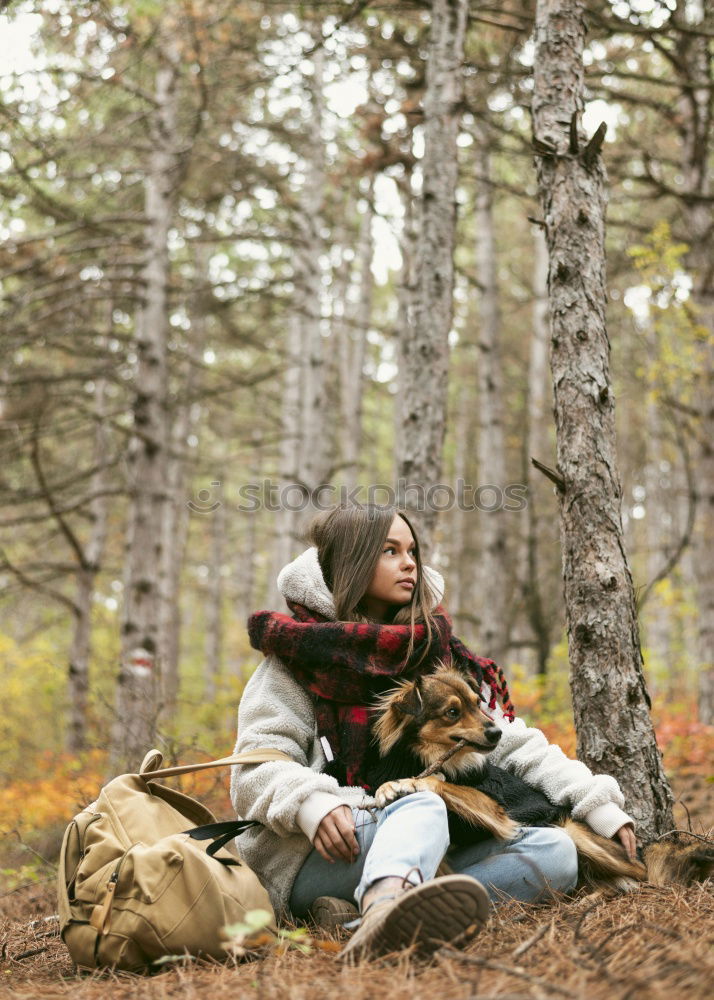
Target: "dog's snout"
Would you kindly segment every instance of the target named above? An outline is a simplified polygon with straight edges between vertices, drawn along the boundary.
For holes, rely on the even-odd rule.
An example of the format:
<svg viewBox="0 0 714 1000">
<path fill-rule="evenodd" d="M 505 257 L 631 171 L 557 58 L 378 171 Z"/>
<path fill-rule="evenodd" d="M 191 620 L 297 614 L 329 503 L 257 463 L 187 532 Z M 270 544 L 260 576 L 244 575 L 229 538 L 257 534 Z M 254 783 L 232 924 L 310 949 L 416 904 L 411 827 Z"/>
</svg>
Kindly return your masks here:
<svg viewBox="0 0 714 1000">
<path fill-rule="evenodd" d="M 484 734 L 487 741 L 492 747 L 496 746 L 500 740 L 502 734 L 500 729 L 494 725 L 489 725 L 485 727 Z"/>
</svg>

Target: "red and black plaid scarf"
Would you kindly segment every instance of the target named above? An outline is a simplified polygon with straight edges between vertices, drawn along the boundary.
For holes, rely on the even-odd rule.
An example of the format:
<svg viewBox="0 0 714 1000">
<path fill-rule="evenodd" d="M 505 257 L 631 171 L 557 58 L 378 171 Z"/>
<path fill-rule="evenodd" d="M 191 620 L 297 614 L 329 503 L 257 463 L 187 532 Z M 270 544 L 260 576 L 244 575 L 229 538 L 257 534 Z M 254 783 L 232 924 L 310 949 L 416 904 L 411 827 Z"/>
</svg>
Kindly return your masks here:
<svg viewBox="0 0 714 1000">
<path fill-rule="evenodd" d="M 248 631 L 251 645 L 265 655 L 273 653 L 285 664 L 304 689 L 311 693 L 315 706 L 318 735 L 326 737 L 335 759 L 328 763 L 327 771 L 335 776 L 341 784 L 369 786 L 361 772 L 366 759 L 371 737 L 372 703 L 377 696 L 394 686 L 395 681 L 409 679 L 431 671 L 438 660 L 470 674 L 481 684 L 485 682 L 490 688 L 489 708 L 493 709 L 500 700 L 506 718 L 513 719 L 514 710 L 503 673 L 494 662 L 474 655 L 452 633 L 452 621 L 441 605 L 434 612 L 436 626 L 424 658 L 420 662 L 426 639 L 426 626 L 421 624 L 414 625 L 414 647 L 409 662 L 405 661 L 411 630 L 409 625 L 332 621 L 300 604 L 287 600 L 294 617 L 279 612 L 259 611 L 248 619 Z"/>
</svg>

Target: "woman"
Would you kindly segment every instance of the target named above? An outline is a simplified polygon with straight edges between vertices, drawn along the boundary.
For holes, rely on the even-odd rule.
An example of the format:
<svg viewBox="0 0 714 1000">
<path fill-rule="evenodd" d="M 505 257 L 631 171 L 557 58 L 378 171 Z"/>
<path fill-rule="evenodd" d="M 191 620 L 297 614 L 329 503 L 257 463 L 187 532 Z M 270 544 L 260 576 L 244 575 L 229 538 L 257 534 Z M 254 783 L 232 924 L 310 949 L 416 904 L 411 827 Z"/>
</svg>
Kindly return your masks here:
<svg viewBox="0 0 714 1000">
<path fill-rule="evenodd" d="M 557 828 L 525 828 L 509 843 L 491 838 L 472 846 L 449 849 L 447 815 L 442 799 L 430 792 L 417 792 L 377 811 L 365 778 L 370 739 L 370 708 L 375 698 L 401 679 L 429 671 L 438 658 L 478 678 L 492 718 L 503 734 L 489 759 L 524 778 L 606 837 L 618 836 L 632 857 L 636 848 L 632 820 L 622 809 L 623 797 L 613 777 L 592 774 L 584 764 L 570 760 L 540 732 L 514 717 L 505 682 L 495 663 L 473 656 L 451 633 L 451 623 L 439 603 L 444 590 L 441 575 L 422 564 L 417 537 L 406 515 L 394 508 L 367 504 L 336 508 L 314 520 L 308 536 L 313 545 L 281 571 L 277 583 L 293 615 L 259 611 L 248 620 L 250 642 L 266 656 L 246 686 L 239 708 L 237 752 L 272 746 L 287 753 L 293 760 L 234 767 L 230 792 L 238 815 L 264 825 L 241 836 L 240 851 L 267 887 L 278 914 L 305 917 L 321 896 L 356 901 L 363 919 L 344 952 L 349 955 L 377 956 L 415 939 L 423 952 L 484 922 L 491 901 L 506 899 L 537 900 L 552 891 L 571 891 L 577 879 L 577 856 L 571 840 Z M 443 856 L 455 874 L 435 878 Z"/>
</svg>

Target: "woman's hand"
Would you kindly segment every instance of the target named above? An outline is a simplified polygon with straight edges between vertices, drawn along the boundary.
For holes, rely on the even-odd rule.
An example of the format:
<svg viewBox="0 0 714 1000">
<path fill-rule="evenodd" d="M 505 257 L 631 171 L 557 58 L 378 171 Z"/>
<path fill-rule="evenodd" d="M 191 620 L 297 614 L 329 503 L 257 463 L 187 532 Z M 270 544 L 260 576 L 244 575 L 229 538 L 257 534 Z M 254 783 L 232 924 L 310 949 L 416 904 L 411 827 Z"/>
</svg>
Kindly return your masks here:
<svg viewBox="0 0 714 1000">
<path fill-rule="evenodd" d="M 323 818 L 318 827 L 312 845 L 325 860 L 332 862 L 340 860 L 350 863 L 354 861 L 359 854 L 359 848 L 355 835 L 355 825 L 351 808 L 346 805 L 341 805 L 330 812 Z"/>
<path fill-rule="evenodd" d="M 636 840 L 632 824 L 626 824 L 619 829 L 612 839 L 619 839 L 624 847 L 628 857 L 632 861 L 636 861 Z"/>
</svg>

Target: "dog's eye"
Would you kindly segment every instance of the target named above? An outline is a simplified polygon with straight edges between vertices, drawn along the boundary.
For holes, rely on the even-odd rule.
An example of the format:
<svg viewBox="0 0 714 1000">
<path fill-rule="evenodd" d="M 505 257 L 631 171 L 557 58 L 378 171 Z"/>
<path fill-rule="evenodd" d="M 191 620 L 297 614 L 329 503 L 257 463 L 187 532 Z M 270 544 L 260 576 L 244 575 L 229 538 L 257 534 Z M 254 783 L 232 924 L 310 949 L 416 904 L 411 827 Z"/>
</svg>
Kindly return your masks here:
<svg viewBox="0 0 714 1000">
<path fill-rule="evenodd" d="M 460 714 L 459 709 L 455 707 L 450 707 L 452 708 L 447 709 L 445 713 L 446 717 L 453 720 L 459 718 Z"/>
</svg>

